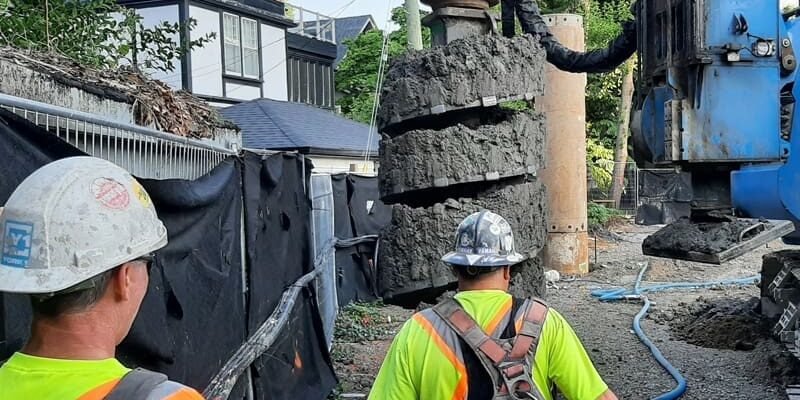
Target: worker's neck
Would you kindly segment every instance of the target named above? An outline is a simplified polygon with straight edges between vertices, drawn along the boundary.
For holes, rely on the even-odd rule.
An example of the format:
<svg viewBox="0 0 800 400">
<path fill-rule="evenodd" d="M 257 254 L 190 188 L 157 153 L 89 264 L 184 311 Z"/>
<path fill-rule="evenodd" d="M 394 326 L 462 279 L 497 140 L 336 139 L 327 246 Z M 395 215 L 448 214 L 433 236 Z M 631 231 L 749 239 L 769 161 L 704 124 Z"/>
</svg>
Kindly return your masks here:
<svg viewBox="0 0 800 400">
<path fill-rule="evenodd" d="M 31 338 L 22 350 L 23 354 L 46 358 L 73 360 L 101 360 L 114 358 L 117 343 L 115 331 L 112 322 L 114 318 L 106 318 L 92 312 L 65 315 L 55 319 L 35 318 L 32 327 Z"/>
<path fill-rule="evenodd" d="M 461 279 L 459 281 L 458 288 L 459 292 L 473 291 L 490 290 L 498 290 L 507 292 L 509 288 L 508 282 L 498 281 L 468 281 Z"/>
</svg>

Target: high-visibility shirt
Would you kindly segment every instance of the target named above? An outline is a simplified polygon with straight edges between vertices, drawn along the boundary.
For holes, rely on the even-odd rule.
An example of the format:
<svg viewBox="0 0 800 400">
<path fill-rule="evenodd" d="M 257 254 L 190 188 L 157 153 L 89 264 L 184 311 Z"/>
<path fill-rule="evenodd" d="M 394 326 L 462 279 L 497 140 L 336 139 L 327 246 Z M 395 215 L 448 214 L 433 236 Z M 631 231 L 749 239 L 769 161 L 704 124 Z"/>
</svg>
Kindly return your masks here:
<svg viewBox="0 0 800 400">
<path fill-rule="evenodd" d="M 426 316 L 425 311 L 414 315 L 402 328 L 394 340 L 385 359 L 369 396 L 369 400 L 468 400 L 469 377 L 462 352 L 471 351 L 468 347 L 453 346 L 453 342 L 458 340 L 455 332 L 444 326 L 434 326 Z M 562 316 L 551 308 L 545 320 L 534 358 L 533 378 L 537 387 L 547 400 L 552 400 L 552 390 L 555 385 L 568 400 L 596 400 L 609 389 L 595 369 L 578 337 Z M 484 291 L 469 291 L 458 293 L 455 298 L 463 308 L 488 335 L 498 338 L 509 321 L 513 302 L 512 296 L 504 291 L 488 290 Z"/>
<path fill-rule="evenodd" d="M 0 369 L 0 400 L 102 400 L 107 396 L 125 374 L 131 371 L 115 359 L 95 360 L 65 360 L 36 357 L 16 352 Z M 156 387 L 151 395 L 153 399 L 174 400 L 203 400 L 202 396 L 194 390 L 178 383 L 167 381 Z"/>
</svg>

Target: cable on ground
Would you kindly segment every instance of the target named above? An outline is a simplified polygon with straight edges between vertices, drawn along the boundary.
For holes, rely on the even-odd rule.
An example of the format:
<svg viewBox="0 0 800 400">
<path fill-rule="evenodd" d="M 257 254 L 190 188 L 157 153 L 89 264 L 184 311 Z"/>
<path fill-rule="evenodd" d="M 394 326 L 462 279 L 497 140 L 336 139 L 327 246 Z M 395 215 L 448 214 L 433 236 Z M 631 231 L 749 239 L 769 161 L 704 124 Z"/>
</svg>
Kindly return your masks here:
<svg viewBox="0 0 800 400">
<path fill-rule="evenodd" d="M 680 373 L 663 355 L 657 347 L 646 335 L 642 329 L 640 322 L 648 314 L 651 304 L 645 293 L 653 293 L 676 289 L 701 289 L 726 286 L 742 286 L 760 283 L 760 276 L 707 282 L 681 282 L 646 286 L 642 287 L 641 282 L 650 264 L 646 264 L 639 273 L 632 290 L 623 288 L 592 290 L 591 295 L 602 301 L 637 300 L 642 300 L 644 305 L 634 318 L 633 325 L 634 331 L 640 340 L 651 352 L 656 360 L 673 378 L 677 384 L 671 391 L 664 393 L 653 398 L 653 400 L 672 400 L 680 398 L 687 389 L 687 384 L 685 379 Z"/>
</svg>

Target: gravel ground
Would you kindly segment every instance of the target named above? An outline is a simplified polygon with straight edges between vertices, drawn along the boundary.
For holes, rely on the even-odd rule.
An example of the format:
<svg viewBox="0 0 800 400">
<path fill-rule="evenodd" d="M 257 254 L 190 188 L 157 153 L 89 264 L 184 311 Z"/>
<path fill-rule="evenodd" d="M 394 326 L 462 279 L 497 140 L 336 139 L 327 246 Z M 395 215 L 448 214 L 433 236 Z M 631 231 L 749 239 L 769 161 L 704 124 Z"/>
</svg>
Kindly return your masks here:
<svg viewBox="0 0 800 400">
<path fill-rule="evenodd" d="M 647 319 L 642 322 L 643 329 L 665 355 L 686 377 L 689 389 L 682 399 L 785 399 L 784 385 L 800 383 L 800 363 L 769 337 L 769 323 L 761 319 L 757 312 L 759 289 L 754 285 L 749 287 L 658 293 L 649 296 L 654 305 Z M 616 286 L 632 287 L 640 268 L 649 263 L 645 284 L 681 281 L 706 281 L 753 276 L 759 274 L 762 255 L 788 247 L 777 242 L 721 266 L 714 266 L 646 257 L 641 254 L 641 244 L 645 237 L 659 228 L 621 225 L 600 236 L 597 241 L 596 260 L 594 244 L 590 244 L 590 257 L 596 268 L 588 277 L 572 282 L 560 282 L 548 290 L 547 301 L 567 318 L 580 337 L 601 375 L 620 398 L 631 399 L 651 398 L 672 388 L 674 383 L 632 332 L 632 319 L 642 306 L 637 302 L 601 303 L 590 296 L 591 290 Z M 334 353 L 342 393 L 367 393 L 394 334 L 411 311 L 388 306 L 377 308 L 371 328 L 377 333 L 368 340 L 349 340 L 347 334 L 338 335 Z"/>
</svg>

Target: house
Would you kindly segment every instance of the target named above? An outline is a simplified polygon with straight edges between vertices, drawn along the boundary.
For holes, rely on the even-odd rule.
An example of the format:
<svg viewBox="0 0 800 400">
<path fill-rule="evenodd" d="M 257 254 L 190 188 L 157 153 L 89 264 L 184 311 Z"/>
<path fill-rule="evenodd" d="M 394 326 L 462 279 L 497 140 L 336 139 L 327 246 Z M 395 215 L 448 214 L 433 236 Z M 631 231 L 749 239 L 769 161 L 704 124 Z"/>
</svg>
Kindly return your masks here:
<svg viewBox="0 0 800 400">
<path fill-rule="evenodd" d="M 165 81 L 174 88 L 188 91 L 219 107 L 225 107 L 244 101 L 263 98 L 285 101 L 300 102 L 331 109 L 335 106 L 333 65 L 337 55 L 336 42 L 331 24 L 315 24 L 320 28 L 310 33 L 304 28 L 309 21 L 327 21 L 329 17 L 275 0 L 119 0 L 120 4 L 137 10 L 146 26 L 154 26 L 164 21 L 171 22 L 194 20 L 197 24 L 190 32 L 181 34 L 193 40 L 213 33 L 215 38 L 201 48 L 196 48 L 175 62 L 176 70 L 169 73 L 153 72 L 153 78 Z"/>
<path fill-rule="evenodd" d="M 348 47 L 344 44 L 346 40 L 354 39 L 364 33 L 377 29 L 377 25 L 371 15 L 353 16 L 352 17 L 340 18 L 335 19 L 336 30 L 337 56 L 334 62 L 334 68 L 338 67 L 339 63 L 346 57 Z"/>
<path fill-rule="evenodd" d="M 296 151 L 311 158 L 315 166 L 315 172 L 326 173 L 353 172 L 374 173 L 376 169 L 374 161 L 378 155 L 379 135 L 367 125 L 344 118 L 330 111 L 300 103 L 280 101 L 268 99 L 259 99 L 231 106 L 221 110 L 224 117 L 235 123 L 242 131 L 244 147 L 249 149 L 268 150 Z"/>
<path fill-rule="evenodd" d="M 337 68 L 339 64 L 346 56 L 348 49 L 347 45 L 345 45 L 345 41 L 355 39 L 362 34 L 377 29 L 377 25 L 371 15 L 356 16 L 339 18 L 334 18 L 334 34 L 337 47 L 337 55 L 334 64 L 334 68 Z M 308 34 L 312 34 L 316 28 L 316 23 L 312 22 L 305 22 L 305 29 Z"/>
</svg>

